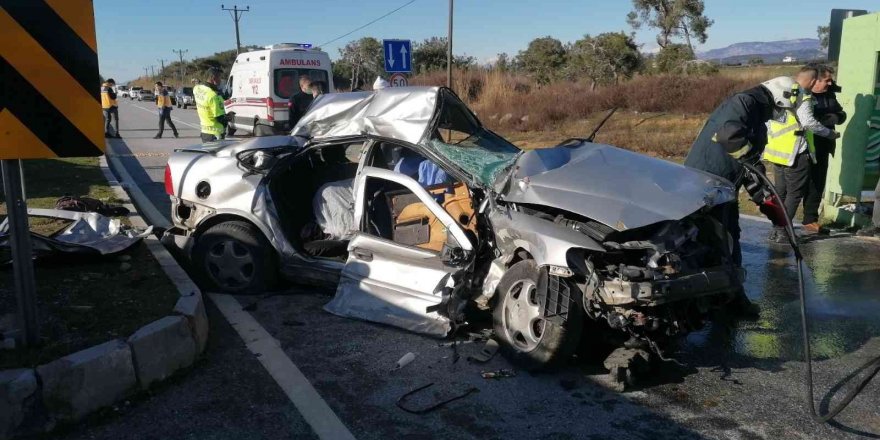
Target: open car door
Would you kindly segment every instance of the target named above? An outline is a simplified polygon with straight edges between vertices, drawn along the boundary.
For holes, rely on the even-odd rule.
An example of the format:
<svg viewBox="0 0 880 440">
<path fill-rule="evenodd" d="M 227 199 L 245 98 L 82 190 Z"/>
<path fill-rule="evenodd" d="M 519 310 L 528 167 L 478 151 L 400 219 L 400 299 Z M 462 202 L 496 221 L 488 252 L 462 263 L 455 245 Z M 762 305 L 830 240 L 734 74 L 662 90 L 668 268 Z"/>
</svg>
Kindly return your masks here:
<svg viewBox="0 0 880 440">
<path fill-rule="evenodd" d="M 337 315 L 386 324 L 425 334 L 442 337 L 451 330 L 448 302 L 457 282 L 468 269 L 474 246 L 464 229 L 438 202 L 445 195 L 427 191 L 416 181 L 406 175 L 374 167 L 364 167 L 355 182 L 355 222 L 359 227 L 348 246 L 349 255 L 334 298 L 325 306 L 325 310 Z"/>
</svg>

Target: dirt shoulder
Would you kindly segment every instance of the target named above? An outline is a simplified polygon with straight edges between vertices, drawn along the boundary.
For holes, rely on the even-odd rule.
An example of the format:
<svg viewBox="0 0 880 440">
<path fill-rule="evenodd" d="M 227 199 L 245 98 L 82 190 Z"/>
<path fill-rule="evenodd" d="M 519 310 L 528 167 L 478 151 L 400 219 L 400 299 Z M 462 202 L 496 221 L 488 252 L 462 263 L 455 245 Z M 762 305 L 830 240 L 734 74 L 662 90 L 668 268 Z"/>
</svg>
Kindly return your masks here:
<svg viewBox="0 0 880 440">
<path fill-rule="evenodd" d="M 0 350 L 0 369 L 18 367 L 33 367 L 73 352 L 119 337 L 126 337 L 142 326 L 170 313 L 179 295 L 145 245 L 141 243 L 120 254 L 96 258 L 60 257 L 35 262 L 38 311 L 42 346 L 30 349 Z M 112 204 L 116 202 L 95 157 L 52 160 L 31 160 L 24 163 L 29 208 L 52 208 L 56 199 L 64 195 L 86 195 Z M 6 327 L 16 314 L 16 301 L 12 269 L 0 266 L 0 327 Z M 31 218 L 31 230 L 41 234 L 50 234 L 64 227 L 64 221 Z M 5 202 L 0 193 L 0 219 L 6 216 Z"/>
</svg>

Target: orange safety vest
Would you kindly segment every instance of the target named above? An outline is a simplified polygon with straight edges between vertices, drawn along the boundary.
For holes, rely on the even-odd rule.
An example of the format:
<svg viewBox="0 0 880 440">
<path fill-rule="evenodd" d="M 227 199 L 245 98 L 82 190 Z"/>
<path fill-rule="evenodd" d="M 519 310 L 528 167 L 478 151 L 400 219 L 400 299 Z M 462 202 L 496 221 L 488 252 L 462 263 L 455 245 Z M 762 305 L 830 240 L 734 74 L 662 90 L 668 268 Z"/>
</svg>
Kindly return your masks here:
<svg viewBox="0 0 880 440">
<path fill-rule="evenodd" d="M 110 97 L 110 92 L 113 90 L 109 83 L 103 83 L 101 89 L 101 101 L 103 109 L 109 109 L 118 105 L 117 100 Z"/>
<path fill-rule="evenodd" d="M 160 108 L 166 107 L 171 109 L 172 105 L 171 98 L 167 91 L 162 91 L 157 94 L 157 106 Z"/>
</svg>

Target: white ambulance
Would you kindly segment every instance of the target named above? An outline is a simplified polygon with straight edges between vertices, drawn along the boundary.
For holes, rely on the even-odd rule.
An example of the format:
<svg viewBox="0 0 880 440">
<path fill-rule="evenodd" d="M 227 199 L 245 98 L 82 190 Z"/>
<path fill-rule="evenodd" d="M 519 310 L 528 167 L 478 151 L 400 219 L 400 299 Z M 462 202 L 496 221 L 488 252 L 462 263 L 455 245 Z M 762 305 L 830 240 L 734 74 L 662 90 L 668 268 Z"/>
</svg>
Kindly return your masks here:
<svg viewBox="0 0 880 440">
<path fill-rule="evenodd" d="M 231 69 L 230 75 L 225 86 L 225 90 L 229 98 L 225 100 L 225 111 L 231 116 L 228 131 L 230 135 L 239 132 L 253 133 L 258 136 L 286 133 L 290 130 L 288 101 L 291 96 L 299 91 L 299 76 L 306 75 L 314 82 L 320 82 L 326 94 L 334 89 L 332 78 L 332 67 L 328 54 L 308 44 L 296 43 L 282 43 L 268 46 L 263 50 L 250 51 L 238 55 Z"/>
</svg>

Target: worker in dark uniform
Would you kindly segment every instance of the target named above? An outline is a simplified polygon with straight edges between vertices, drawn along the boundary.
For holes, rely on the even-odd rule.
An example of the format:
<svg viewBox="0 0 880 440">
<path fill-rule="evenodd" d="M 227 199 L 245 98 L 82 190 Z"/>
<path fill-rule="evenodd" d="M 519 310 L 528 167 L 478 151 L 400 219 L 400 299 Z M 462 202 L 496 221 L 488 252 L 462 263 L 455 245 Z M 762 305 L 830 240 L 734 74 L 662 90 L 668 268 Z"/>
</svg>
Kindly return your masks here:
<svg viewBox="0 0 880 440">
<path fill-rule="evenodd" d="M 814 138 L 815 148 L 815 163 L 811 169 L 810 184 L 803 204 L 804 210 L 803 229 L 809 233 L 815 233 L 826 232 L 818 225 L 820 203 L 823 197 L 829 162 L 829 157 L 834 155 L 836 140 L 817 136 Z M 817 66 L 818 74 L 818 79 L 812 90 L 814 106 L 813 110 L 815 118 L 823 125 L 832 130 L 846 121 L 847 115 L 837 100 L 835 91 L 837 87 L 834 83 L 834 68 L 824 65 Z"/>
<path fill-rule="evenodd" d="M 739 185 L 738 181 L 742 173 L 742 162 L 757 163 L 767 141 L 767 130 L 766 123 L 772 116 L 777 100 L 790 100 L 791 89 L 785 90 L 772 80 L 727 98 L 709 117 L 691 148 L 685 162 L 686 166 L 702 170 L 726 179 Z M 739 206 L 737 201 L 717 206 L 712 213 L 727 229 L 733 241 L 732 257 L 735 264 L 741 267 L 742 257 L 740 245 Z M 733 301 L 732 305 L 745 314 L 756 315 L 756 306 L 749 301 L 743 291 Z"/>
<path fill-rule="evenodd" d="M 300 90 L 290 96 L 288 104 L 289 112 L 289 127 L 292 129 L 306 112 L 314 99 L 311 89 L 312 85 L 312 79 L 307 75 L 301 75 L 299 78 L 299 84 Z"/>
</svg>

